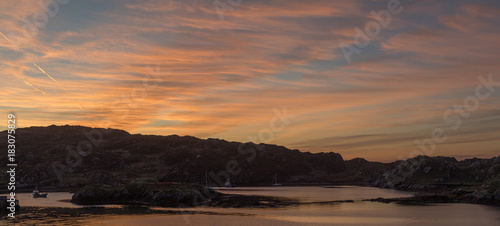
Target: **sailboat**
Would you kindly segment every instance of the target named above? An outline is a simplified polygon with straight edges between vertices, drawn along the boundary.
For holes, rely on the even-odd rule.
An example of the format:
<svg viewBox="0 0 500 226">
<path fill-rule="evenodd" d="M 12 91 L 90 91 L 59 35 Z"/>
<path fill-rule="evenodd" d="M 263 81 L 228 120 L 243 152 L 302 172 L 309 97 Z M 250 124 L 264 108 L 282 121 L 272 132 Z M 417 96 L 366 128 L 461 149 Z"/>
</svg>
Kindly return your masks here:
<svg viewBox="0 0 500 226">
<path fill-rule="evenodd" d="M 209 187 L 208 184 L 208 178 L 207 171 L 205 171 L 205 186 L 208 187 Z"/>
<path fill-rule="evenodd" d="M 230 183 L 230 179 L 228 177 L 225 183 L 225 187 L 228 188 L 235 187 Z"/>
<path fill-rule="evenodd" d="M 277 180 L 277 172 L 275 175 L 275 178 L 273 186 L 282 186 L 282 184 L 278 183 Z"/>
<path fill-rule="evenodd" d="M 205 172 L 205 186 L 209 188 L 213 188 L 210 186 L 209 187 L 208 179 L 208 175 L 206 171 Z"/>
<path fill-rule="evenodd" d="M 36 184 L 36 189 L 32 191 L 33 198 L 47 198 L 47 193 L 40 193 L 37 187 L 37 186 Z"/>
</svg>

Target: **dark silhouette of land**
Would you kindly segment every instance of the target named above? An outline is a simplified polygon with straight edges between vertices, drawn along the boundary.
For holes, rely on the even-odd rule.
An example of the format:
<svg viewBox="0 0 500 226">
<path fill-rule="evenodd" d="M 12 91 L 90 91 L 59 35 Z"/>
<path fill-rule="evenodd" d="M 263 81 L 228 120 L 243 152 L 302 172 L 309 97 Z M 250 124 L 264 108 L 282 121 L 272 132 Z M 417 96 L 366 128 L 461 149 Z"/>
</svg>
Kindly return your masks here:
<svg viewBox="0 0 500 226">
<path fill-rule="evenodd" d="M 247 203 L 242 206 L 252 206 L 271 203 L 267 206 L 279 206 L 280 202 L 291 204 L 292 200 L 271 200 L 260 197 L 246 198 L 242 196 L 236 197 L 225 197 L 206 187 L 223 186 L 228 177 L 233 185 L 242 186 L 272 185 L 277 174 L 277 181 L 285 186 L 296 185 L 338 185 L 343 184 L 373 186 L 423 192 L 413 198 L 413 201 L 430 202 L 437 201 L 500 204 L 500 157 L 485 159 L 476 158 L 459 161 L 451 157 L 435 157 L 419 156 L 408 160 L 389 163 L 372 162 L 359 158 L 345 161 L 339 153 L 316 153 L 302 152 L 277 145 L 231 142 L 219 139 L 201 139 L 189 136 L 159 136 L 132 134 L 122 130 L 93 128 L 78 126 L 48 126 L 16 129 L 17 169 L 17 191 L 31 191 L 37 184 L 42 191 L 76 191 L 72 202 L 86 204 L 98 199 L 102 203 L 133 202 L 164 206 L 191 206 L 197 204 L 224 206 L 231 200 L 231 206 L 238 206 L 238 202 Z M 0 177 L 0 189 L 5 193 L 8 175 L 3 174 Z M 0 155 L 0 166 L 7 166 L 7 153 L 3 151 Z M 0 146 L 6 146 L 7 139 L 0 138 Z M 386 200 L 378 199 L 373 201 L 398 202 L 403 200 Z M 7 137 L 7 132 L 2 131 L 0 137 Z M 168 197 L 170 201 L 166 202 L 160 197 Z M 193 198 L 200 202 L 192 202 Z M 145 193 L 150 195 L 137 195 Z"/>
</svg>

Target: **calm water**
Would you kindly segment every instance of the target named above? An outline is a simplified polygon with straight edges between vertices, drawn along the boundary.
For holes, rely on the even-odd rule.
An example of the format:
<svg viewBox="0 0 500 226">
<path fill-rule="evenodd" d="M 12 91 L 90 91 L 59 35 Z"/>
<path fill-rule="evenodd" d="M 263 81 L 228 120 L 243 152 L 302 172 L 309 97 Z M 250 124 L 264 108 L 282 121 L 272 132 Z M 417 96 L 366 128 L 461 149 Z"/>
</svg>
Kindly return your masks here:
<svg viewBox="0 0 500 226">
<path fill-rule="evenodd" d="M 223 193 L 231 194 L 258 195 L 282 197 L 297 199 L 301 202 L 319 202 L 345 200 L 361 200 L 381 197 L 386 198 L 409 197 L 415 193 L 370 187 L 348 186 L 322 187 L 285 187 L 287 186 L 277 187 L 267 187 L 219 188 L 213 188 Z"/>
<path fill-rule="evenodd" d="M 82 224 L 87 225 L 274 225 L 278 226 L 285 225 L 500 225 L 500 208 L 488 206 L 468 204 L 437 204 L 422 206 L 410 206 L 361 201 L 363 199 L 382 197 L 387 198 L 409 196 L 413 193 L 366 187 L 341 186 L 332 188 L 318 187 L 262 187 L 219 189 L 220 192 L 234 194 L 265 195 L 293 198 L 305 203 L 340 200 L 354 200 L 354 203 L 316 204 L 304 204 L 292 207 L 267 209 L 257 208 L 191 208 L 183 210 L 211 212 L 206 214 L 166 215 L 122 216 L 99 216 L 90 218 Z M 45 200 L 35 198 L 19 196 L 21 205 L 78 207 L 70 203 L 58 202 L 57 199 L 71 199 L 71 193 L 49 193 L 49 197 Z"/>
<path fill-rule="evenodd" d="M 72 199 L 72 194 L 68 192 L 53 192 L 48 194 L 47 198 L 32 198 L 32 193 L 16 193 L 16 199 L 19 200 L 20 206 L 50 207 L 55 207 L 76 208 L 85 207 L 83 206 L 74 204 L 68 201 Z M 106 205 L 106 207 L 122 207 L 117 205 Z M 93 207 L 101 205 L 88 205 Z M 1 195 L 6 195 L 5 193 Z"/>
</svg>

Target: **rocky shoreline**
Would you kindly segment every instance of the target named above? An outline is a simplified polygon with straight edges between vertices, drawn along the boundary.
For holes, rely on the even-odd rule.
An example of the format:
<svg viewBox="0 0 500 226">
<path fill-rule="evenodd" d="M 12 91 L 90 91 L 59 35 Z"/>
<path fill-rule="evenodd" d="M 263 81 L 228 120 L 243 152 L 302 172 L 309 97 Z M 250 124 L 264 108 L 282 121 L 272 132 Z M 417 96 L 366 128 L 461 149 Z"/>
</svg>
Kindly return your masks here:
<svg viewBox="0 0 500 226">
<path fill-rule="evenodd" d="M 197 184 L 175 183 L 133 183 L 126 186 L 104 188 L 96 186 L 86 186 L 75 192 L 72 197 L 71 202 L 80 205 L 101 205 L 108 204 L 131 205 L 160 206 L 158 207 L 191 207 L 202 206 L 239 208 L 243 207 L 262 208 L 273 208 L 299 204 L 294 200 L 284 198 L 263 196 L 236 195 L 224 194 L 203 186 Z"/>
<path fill-rule="evenodd" d="M 201 189 L 206 192 L 208 188 L 202 186 L 189 184 L 174 184 L 166 185 L 162 184 L 158 190 L 158 184 L 150 184 L 142 187 L 150 190 L 142 190 L 142 199 L 137 199 L 131 200 L 123 199 L 119 201 L 106 198 L 108 193 L 103 193 L 100 188 L 93 188 L 87 187 L 75 192 L 75 198 L 70 202 L 82 204 L 83 197 L 90 199 L 83 203 L 92 205 L 103 204 L 120 204 L 124 207 L 92 207 L 72 208 L 50 207 L 23 207 L 16 220 L 12 221 L 17 223 L 33 225 L 44 224 L 78 224 L 83 223 L 90 218 L 106 216 L 129 215 L 144 215 L 167 214 L 171 215 L 184 214 L 221 214 L 204 209 L 203 211 L 179 209 L 175 208 L 182 208 L 198 206 L 209 207 L 236 208 L 278 208 L 290 206 L 315 204 L 326 205 L 334 205 L 340 203 L 351 203 L 360 201 L 348 200 L 340 200 L 324 202 L 300 202 L 296 200 L 284 198 L 264 196 L 255 196 L 224 194 L 211 190 L 213 196 L 205 202 L 198 202 L 197 205 L 189 205 L 189 203 L 182 203 L 172 202 L 159 204 L 154 202 L 148 201 L 149 193 L 156 193 L 170 189 L 171 194 L 179 196 L 177 200 L 181 200 L 186 197 L 193 198 L 188 195 L 197 193 L 177 192 L 184 189 Z M 410 197 L 365 199 L 360 202 L 370 202 L 393 203 L 400 205 L 427 205 L 439 203 L 464 203 L 483 204 L 500 206 L 500 203 L 496 202 L 487 201 L 480 199 L 474 199 L 474 191 L 465 191 L 461 189 L 454 190 L 445 192 L 441 190 L 422 192 Z M 169 209 L 157 208 L 158 207 L 169 207 Z"/>
<path fill-rule="evenodd" d="M 462 202 L 486 204 L 498 204 L 500 199 L 500 156 L 487 159 L 475 158 L 460 160 L 450 157 L 440 157 L 419 156 L 389 163 L 371 162 L 361 158 L 346 160 L 338 153 L 314 153 L 302 152 L 277 145 L 231 142 L 218 139 L 201 139 L 189 136 L 156 136 L 133 134 L 121 130 L 72 126 L 26 127 L 15 131 L 23 139 L 18 148 L 25 150 L 18 155 L 19 165 L 16 183 L 16 192 L 29 192 L 37 186 L 45 192 L 56 191 L 69 191 L 78 192 L 72 202 L 82 204 L 105 204 L 112 203 L 175 207 L 183 204 L 187 206 L 210 205 L 224 205 L 221 200 L 224 196 L 205 188 L 199 184 L 218 187 L 223 186 L 225 181 L 230 179 L 231 183 L 240 186 L 270 186 L 276 176 L 279 183 L 287 186 L 352 185 L 371 186 L 401 190 L 414 191 L 429 194 L 439 194 L 435 198 Z M 67 165 L 68 153 L 67 144 L 76 144 L 89 138 L 85 134 L 89 131 L 102 132 L 102 136 L 92 149 L 92 154 L 75 159 L 75 164 Z M 224 197 L 230 205 L 236 205 L 234 200 L 262 205 L 279 206 L 275 201 L 262 198 L 233 197 Z M 0 192 L 7 192 L 8 174 L 0 175 Z M 240 172 L 236 175 L 230 175 L 227 166 L 232 166 Z M 6 165 L 6 153 L 0 153 L 0 165 Z M 180 185 L 175 188 L 175 184 L 192 184 L 184 188 Z M 6 139 L 1 139 L 0 144 L 5 145 Z M 3 131 L 0 136 L 8 134 Z M 55 135 L 47 137 L 46 133 Z M 85 187 L 83 191 L 75 191 Z M 142 183 L 151 185 L 137 185 Z"/>
<path fill-rule="evenodd" d="M 395 198 L 384 198 L 366 199 L 362 201 L 378 202 L 387 203 L 395 203 L 403 205 L 423 205 L 439 203 L 459 203 L 476 204 L 487 205 L 500 206 L 500 201 L 493 199 L 484 200 L 482 199 L 478 199 L 471 195 L 472 192 L 461 193 L 453 192 L 441 192 L 437 193 L 420 193 L 415 195 L 411 197 Z"/>
<path fill-rule="evenodd" d="M 394 169 L 386 170 L 374 183 L 377 187 L 419 192 L 421 193 L 409 201 L 428 202 L 453 202 L 470 203 L 492 205 L 500 205 L 500 157 L 489 159 L 469 159 L 458 161 L 454 158 L 446 157 L 437 157 L 419 156 L 400 162 Z"/>
<path fill-rule="evenodd" d="M 139 205 L 169 207 L 194 207 L 198 206 L 240 208 L 248 207 L 253 208 L 272 208 L 283 207 L 302 204 L 323 204 L 321 203 L 302 203 L 295 200 L 277 197 L 259 196 L 224 194 L 203 186 L 195 184 L 165 183 L 157 183 L 153 184 L 133 184 L 125 187 L 109 189 L 104 189 L 91 186 L 87 186 L 74 193 L 72 203 L 84 205 L 115 204 L 126 205 Z M 398 190 L 417 191 L 418 193 L 412 197 L 394 198 L 387 199 L 381 198 L 362 200 L 388 203 L 409 204 L 452 203 L 466 203 L 492 205 L 500 205 L 500 197 L 488 192 L 482 192 L 481 187 L 452 186 L 452 188 L 436 187 L 429 188 L 429 186 L 415 184 L 410 186 L 400 186 Z M 340 200 L 326 203 L 354 202 L 352 200 Z"/>
</svg>

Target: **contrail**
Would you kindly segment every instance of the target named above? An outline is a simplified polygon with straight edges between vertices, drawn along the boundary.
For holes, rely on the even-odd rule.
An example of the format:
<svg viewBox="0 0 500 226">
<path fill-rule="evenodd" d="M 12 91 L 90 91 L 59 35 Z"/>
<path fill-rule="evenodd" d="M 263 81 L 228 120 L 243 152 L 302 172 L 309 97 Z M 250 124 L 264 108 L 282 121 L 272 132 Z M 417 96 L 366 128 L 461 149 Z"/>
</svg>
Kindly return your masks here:
<svg viewBox="0 0 500 226">
<path fill-rule="evenodd" d="M 60 86 L 67 92 L 71 95 L 74 96 L 74 95 L 61 84 L 51 76 L 47 73 L 40 67 L 35 63 L 33 63 L 37 68 L 51 79 Z M 42 91 L 38 89 L 31 84 L 25 80 L 23 79 L 26 84 L 30 86 L 34 89 L 44 94 L 45 96 L 45 92 Z M 7 41 L 11 42 L 11 40 L 7 37 L 1 32 L 0 31 L 0 35 L 4 37 Z M 82 108 L 78 103 L 76 103 L 81 110 L 84 110 L 83 106 Z"/>
<path fill-rule="evenodd" d="M 37 88 L 32 84 L 25 79 L 19 76 L 14 73 L 13 75 L 17 78 L 23 81 L 24 81 L 25 85 L 26 84 L 36 91 L 40 92 L 44 95 L 46 95 L 46 93 L 41 90 Z"/>
<path fill-rule="evenodd" d="M 37 68 L 51 79 L 60 86 L 67 92 L 71 95 L 73 96 L 74 95 L 61 84 L 51 76 L 47 73 L 40 67 L 35 63 L 33 63 Z M 83 106 L 82 108 L 77 102 L 77 104 L 81 110 L 84 110 Z"/>
<path fill-rule="evenodd" d="M 35 63 L 33 63 L 37 68 L 51 79 L 60 86 L 67 92 L 71 95 L 73 96 L 73 94 L 63 86 L 60 83 L 47 73 L 40 67 Z M 23 79 L 26 84 L 30 86 L 34 89 L 44 94 L 45 96 L 45 92 L 42 91 L 38 89 L 31 84 L 25 80 Z M 11 42 L 11 40 L 7 37 L 1 32 L 0 31 L 0 35 L 4 37 L 7 41 Z M 78 107 L 82 110 L 84 110 L 83 106 L 82 108 L 77 102 Z"/>
<path fill-rule="evenodd" d="M 71 94 L 72 93 L 63 86 L 56 80 L 47 73 L 35 63 L 33 63 L 38 69 L 50 78 L 60 86 L 66 91 Z"/>
<path fill-rule="evenodd" d="M 42 93 L 44 95 L 46 95 L 46 93 L 33 86 L 33 85 L 25 80 L 24 79 L 25 84 L 29 85 L 31 88 Z"/>
<path fill-rule="evenodd" d="M 24 83 L 28 85 L 33 89 L 40 92 L 44 95 L 46 95 L 46 93 L 39 89 L 34 86 L 30 83 L 24 79 L 19 77 L 20 76 L 14 75 L 25 82 Z M 0 31 L 0 35 L 4 37 L 7 41 L 11 42 L 11 40 L 7 37 L 1 32 Z"/>
<path fill-rule="evenodd" d="M 10 39 L 8 39 L 1 31 L 0 34 L 1 35 L 8 41 L 11 42 Z"/>
</svg>

